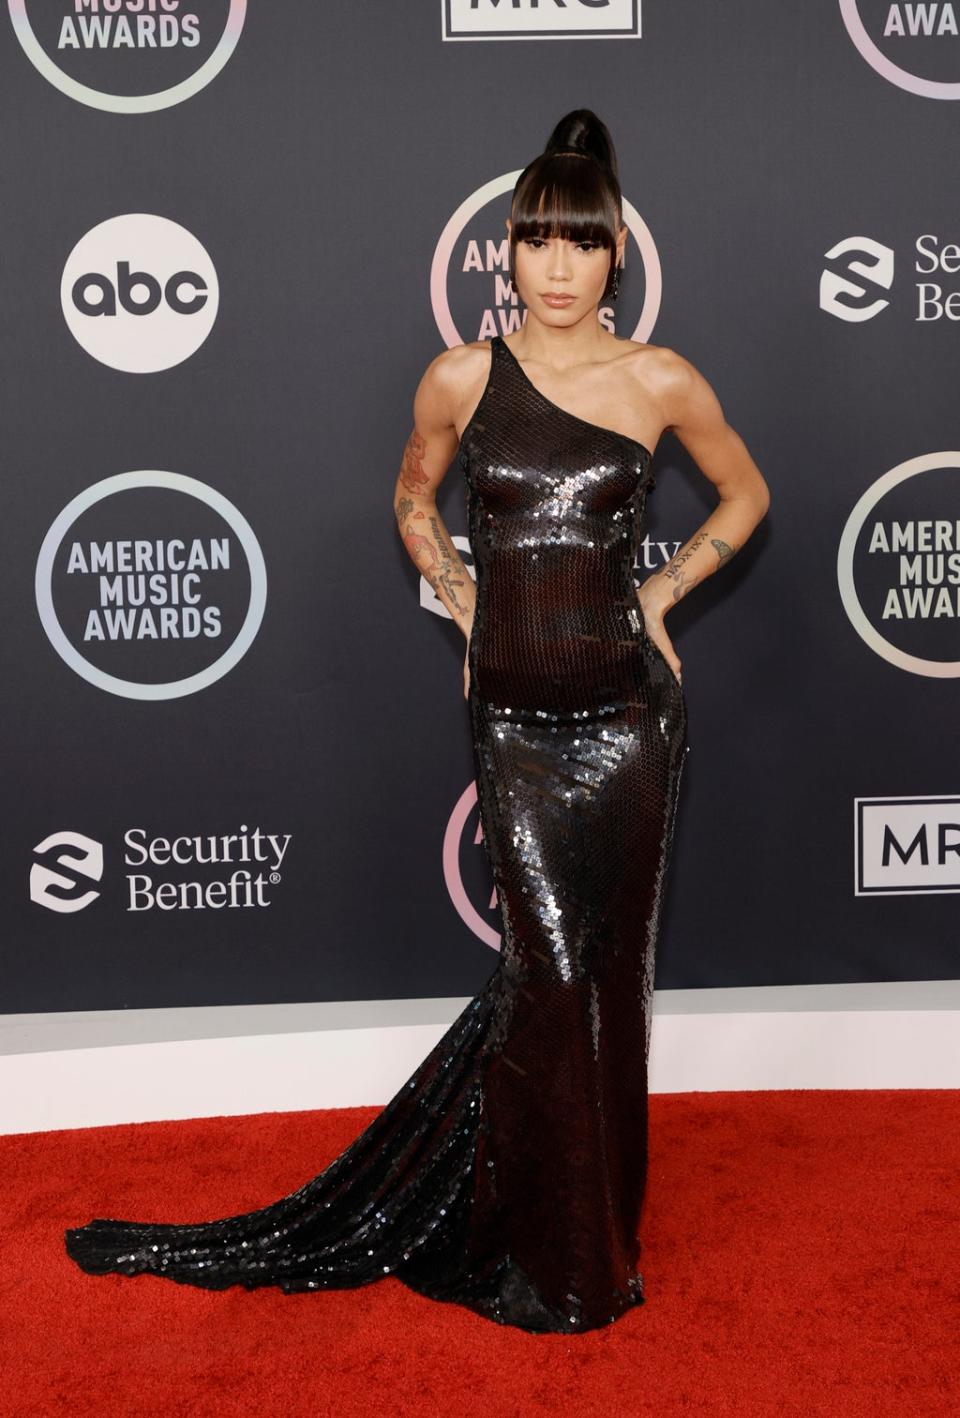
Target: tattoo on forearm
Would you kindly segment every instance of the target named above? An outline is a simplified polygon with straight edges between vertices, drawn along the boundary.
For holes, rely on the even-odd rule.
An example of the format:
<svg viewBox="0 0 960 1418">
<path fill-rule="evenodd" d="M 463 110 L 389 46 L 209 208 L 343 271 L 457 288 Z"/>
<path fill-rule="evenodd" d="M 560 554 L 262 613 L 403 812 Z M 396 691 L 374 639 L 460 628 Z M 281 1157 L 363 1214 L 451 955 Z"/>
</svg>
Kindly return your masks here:
<svg viewBox="0 0 960 1418">
<path fill-rule="evenodd" d="M 407 490 L 412 493 L 422 493 L 429 480 L 423 469 L 421 461 L 426 449 L 426 441 L 415 428 L 410 434 L 406 443 L 399 475 L 399 479 Z"/>
<path fill-rule="evenodd" d="M 420 522 L 425 521 L 425 512 L 417 508 L 413 498 L 397 495 L 394 504 L 394 509 L 399 531 L 412 556 L 419 542 L 425 543 L 434 558 L 433 550 L 427 538 L 409 525 L 413 521 Z"/>
<path fill-rule="evenodd" d="M 440 519 L 417 509 L 414 499 L 400 496 L 395 503 L 395 512 L 399 529 L 406 549 L 420 572 L 439 596 L 441 589 L 446 593 L 447 606 L 459 615 L 468 615 L 470 607 L 461 594 L 466 574 L 463 564 L 445 535 Z M 429 535 L 413 526 L 415 522 L 429 523 Z M 401 481 L 408 485 L 401 474 Z"/>
<path fill-rule="evenodd" d="M 403 536 L 404 543 L 408 552 L 422 574 L 431 580 L 431 575 L 437 565 L 438 559 L 436 551 L 428 538 L 407 528 Z"/>
<path fill-rule="evenodd" d="M 672 578 L 680 577 L 682 565 L 690 558 L 705 539 L 707 534 L 700 531 L 690 542 L 687 547 L 682 550 L 663 567 L 663 574 Z"/>
<path fill-rule="evenodd" d="M 691 576 L 684 568 L 686 563 L 706 538 L 707 533 L 701 531 L 694 536 L 688 544 L 666 563 L 662 570 L 663 575 L 673 581 L 672 598 L 674 602 L 679 601 L 699 580 L 700 576 Z"/>
<path fill-rule="evenodd" d="M 458 573 L 464 569 L 462 563 L 452 547 L 448 545 L 437 517 L 429 518 L 434 537 L 440 550 L 441 565 L 437 580 L 438 585 L 442 586 L 454 608 L 458 611 L 466 612 L 469 607 L 460 599 L 459 590 L 464 584 L 463 577 Z"/>
<path fill-rule="evenodd" d="M 673 601 L 678 601 L 702 579 L 704 575 L 692 575 L 685 569 L 685 565 L 707 538 L 706 531 L 699 531 L 689 543 L 664 565 L 661 574 L 673 581 L 672 596 Z M 718 556 L 717 568 L 731 558 L 738 548 L 717 537 L 711 537 L 710 542 Z"/>
<path fill-rule="evenodd" d="M 690 590 L 697 584 L 700 578 L 696 576 L 692 576 L 682 571 L 675 578 L 675 584 L 673 588 L 672 595 L 674 601 L 679 601 Z"/>
<path fill-rule="evenodd" d="M 462 563 L 452 554 L 435 520 L 430 518 L 433 539 L 414 530 L 408 525 L 403 531 L 404 545 L 420 572 L 438 595 L 444 590 L 450 608 L 459 614 L 468 614 L 469 607 L 459 594 L 465 579 L 457 572 Z M 424 517 L 422 512 L 416 512 L 414 518 Z"/>
<path fill-rule="evenodd" d="M 720 538 L 712 538 L 711 543 L 717 552 L 719 560 L 718 566 L 722 564 L 733 556 L 737 550 L 737 546 L 731 546 Z"/>
</svg>

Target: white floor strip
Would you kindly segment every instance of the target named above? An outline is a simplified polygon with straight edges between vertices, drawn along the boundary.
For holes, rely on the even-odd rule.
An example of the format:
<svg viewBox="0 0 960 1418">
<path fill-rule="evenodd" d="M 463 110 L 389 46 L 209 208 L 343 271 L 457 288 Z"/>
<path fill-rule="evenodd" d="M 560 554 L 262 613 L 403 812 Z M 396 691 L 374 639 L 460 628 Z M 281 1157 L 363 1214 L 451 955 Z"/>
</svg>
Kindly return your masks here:
<svg viewBox="0 0 960 1418">
<path fill-rule="evenodd" d="M 170 1119 L 383 1104 L 395 1093 L 468 1001 L 451 998 L 164 1010 L 112 1011 L 0 1016 L 0 1133 L 15 1133 Z M 649 1081 L 651 1092 L 802 1088 L 960 1088 L 960 981 L 743 988 L 656 992 Z"/>
</svg>

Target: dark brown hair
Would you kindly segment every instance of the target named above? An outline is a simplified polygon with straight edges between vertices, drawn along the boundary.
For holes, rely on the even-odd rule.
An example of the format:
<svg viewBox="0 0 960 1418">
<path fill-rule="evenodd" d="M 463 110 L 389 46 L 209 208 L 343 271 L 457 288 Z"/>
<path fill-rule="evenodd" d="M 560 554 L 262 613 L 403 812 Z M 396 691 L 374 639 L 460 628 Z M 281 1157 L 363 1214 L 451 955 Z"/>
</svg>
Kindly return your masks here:
<svg viewBox="0 0 960 1418">
<path fill-rule="evenodd" d="M 611 252 L 610 269 L 601 299 L 607 298 L 613 275 L 617 234 L 622 224 L 622 202 L 615 150 L 607 127 L 590 109 L 580 109 L 569 112 L 555 126 L 542 153 L 521 172 L 512 196 L 509 265 L 511 279 L 515 281 L 515 244 L 533 237 L 557 237 L 575 242 L 596 241 Z"/>
</svg>

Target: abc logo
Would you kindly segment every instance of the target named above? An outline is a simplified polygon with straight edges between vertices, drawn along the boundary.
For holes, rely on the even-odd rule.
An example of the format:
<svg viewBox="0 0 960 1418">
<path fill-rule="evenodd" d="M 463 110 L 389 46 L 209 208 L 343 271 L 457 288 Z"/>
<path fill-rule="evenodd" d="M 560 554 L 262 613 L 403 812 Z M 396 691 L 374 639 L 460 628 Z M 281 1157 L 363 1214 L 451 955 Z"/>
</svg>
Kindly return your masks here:
<svg viewBox="0 0 960 1418">
<path fill-rule="evenodd" d="M 193 314 L 206 304 L 206 287 L 198 273 L 187 271 L 177 272 L 162 286 L 156 278 L 145 272 L 131 272 L 129 261 L 120 261 L 118 265 L 115 280 L 92 271 L 77 278 L 71 292 L 74 305 L 83 314 L 93 316 L 116 316 L 118 305 L 127 313 L 138 316 L 150 314 L 164 301 L 179 314 Z M 199 293 L 189 299 L 181 299 L 181 291 L 186 286 Z M 135 286 L 144 292 L 143 299 L 137 300 L 134 296 Z"/>
<path fill-rule="evenodd" d="M 189 231 L 169 219 L 149 214 L 124 214 L 101 223 L 82 236 L 66 260 L 61 282 L 61 304 L 68 327 L 84 350 L 99 362 L 126 372 L 147 373 L 169 368 L 191 356 L 208 336 L 218 311 L 219 293 L 216 272 L 205 248 Z"/>
</svg>

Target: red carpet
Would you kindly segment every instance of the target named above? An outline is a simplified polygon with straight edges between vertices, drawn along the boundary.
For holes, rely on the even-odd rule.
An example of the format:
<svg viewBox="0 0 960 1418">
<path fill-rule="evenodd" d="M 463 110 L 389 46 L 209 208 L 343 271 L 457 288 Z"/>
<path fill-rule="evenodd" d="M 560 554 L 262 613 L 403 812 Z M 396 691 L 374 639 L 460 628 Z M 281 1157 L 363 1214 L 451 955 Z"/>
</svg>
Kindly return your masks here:
<svg viewBox="0 0 960 1418">
<path fill-rule="evenodd" d="M 647 1301 L 609 1328 L 578 1336 L 530 1335 L 498 1326 L 464 1309 L 420 1298 L 392 1276 L 363 1289 L 290 1296 L 270 1290 L 203 1292 L 152 1276 L 88 1276 L 75 1267 L 62 1248 L 62 1230 L 97 1215 L 186 1222 L 253 1209 L 297 1187 L 335 1156 L 378 1111 L 370 1108 L 37 1133 L 0 1138 L 4 1205 L 0 1277 L 4 1343 L 0 1413 L 18 1418 L 208 1415 L 469 1418 L 619 1418 L 624 1415 L 814 1415 L 913 1418 L 960 1413 L 960 1098 L 956 1091 L 808 1091 L 654 1095 L 651 1100 L 651 1171 L 642 1225 Z"/>
</svg>

